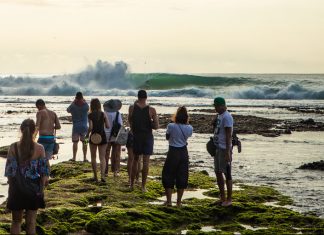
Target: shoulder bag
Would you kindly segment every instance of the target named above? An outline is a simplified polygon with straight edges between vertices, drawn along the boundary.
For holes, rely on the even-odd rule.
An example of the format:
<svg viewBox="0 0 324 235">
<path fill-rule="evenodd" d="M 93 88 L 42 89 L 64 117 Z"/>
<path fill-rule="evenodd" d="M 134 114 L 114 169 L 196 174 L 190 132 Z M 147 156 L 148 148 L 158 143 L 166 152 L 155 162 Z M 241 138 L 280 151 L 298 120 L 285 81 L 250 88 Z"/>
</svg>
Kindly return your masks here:
<svg viewBox="0 0 324 235">
<path fill-rule="evenodd" d="M 121 126 L 117 135 L 115 142 L 116 143 L 120 145 L 126 145 L 128 140 L 128 138 L 129 130 L 127 129 L 123 126 Z"/>
</svg>

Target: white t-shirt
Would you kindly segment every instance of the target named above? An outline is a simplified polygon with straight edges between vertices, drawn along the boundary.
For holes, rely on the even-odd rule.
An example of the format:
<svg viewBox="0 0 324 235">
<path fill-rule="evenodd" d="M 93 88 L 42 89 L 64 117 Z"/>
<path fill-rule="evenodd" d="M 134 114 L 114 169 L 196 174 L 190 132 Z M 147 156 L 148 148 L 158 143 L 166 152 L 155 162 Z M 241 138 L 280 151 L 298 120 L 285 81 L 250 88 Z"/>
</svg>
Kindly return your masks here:
<svg viewBox="0 0 324 235">
<path fill-rule="evenodd" d="M 193 127 L 190 125 L 185 124 L 169 123 L 167 126 L 167 128 L 166 133 L 170 135 L 169 141 L 169 145 L 173 147 L 183 147 L 187 145 L 187 139 L 192 136 L 193 131 Z"/>
<path fill-rule="evenodd" d="M 214 141 L 215 145 L 222 149 L 226 149 L 226 138 L 225 127 L 231 127 L 233 133 L 233 119 L 231 114 L 227 111 L 226 111 L 223 113 L 218 115 L 216 126 L 214 133 Z M 231 141 L 230 143 L 230 147 L 232 145 Z"/>
<path fill-rule="evenodd" d="M 105 112 L 108 118 L 109 126 L 109 128 L 105 128 L 106 137 L 108 141 L 109 141 L 111 133 L 111 132 L 113 125 L 113 121 L 115 120 L 117 112 Z M 119 113 L 118 118 L 118 123 L 122 125 L 123 125 L 123 123 L 121 113 Z"/>
</svg>

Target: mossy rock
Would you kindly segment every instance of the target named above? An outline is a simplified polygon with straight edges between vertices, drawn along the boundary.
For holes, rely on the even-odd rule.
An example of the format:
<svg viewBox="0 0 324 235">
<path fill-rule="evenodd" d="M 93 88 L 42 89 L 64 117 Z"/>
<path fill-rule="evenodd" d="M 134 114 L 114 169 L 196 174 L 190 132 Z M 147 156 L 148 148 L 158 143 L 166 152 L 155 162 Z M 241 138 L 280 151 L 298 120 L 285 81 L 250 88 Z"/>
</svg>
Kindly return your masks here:
<svg viewBox="0 0 324 235">
<path fill-rule="evenodd" d="M 280 204 L 291 204 L 292 200 L 269 187 L 240 185 L 241 190 L 233 191 L 233 206 L 225 208 L 214 204 L 219 196 L 219 192 L 215 185 L 215 179 L 202 172 L 190 172 L 189 183 L 189 189 L 201 188 L 210 190 L 204 194 L 212 198 L 202 199 L 192 198 L 183 201 L 183 207 L 179 208 L 152 204 L 149 203 L 156 200 L 164 194 L 164 189 L 160 180 L 156 177 L 148 180 L 147 186 L 148 192 L 143 194 L 138 186 L 133 192 L 129 190 L 127 184 L 128 178 L 126 170 L 122 168 L 120 178 L 107 177 L 107 183 L 95 183 L 90 181 L 92 176 L 90 163 L 63 162 L 52 166 L 52 178 L 50 186 L 45 191 L 47 209 L 40 211 L 37 217 L 37 234 L 63 234 L 87 232 L 94 234 L 111 234 L 112 230 L 115 234 L 179 234 L 183 230 L 188 230 L 188 234 L 206 234 L 199 229 L 203 226 L 211 225 L 222 231 L 213 231 L 208 234 L 232 234 L 237 231 L 243 234 L 293 234 L 301 231 L 306 234 L 324 234 L 324 220 L 313 216 L 306 216 L 282 207 L 273 207 L 264 205 L 265 202 L 274 201 Z M 0 225 L 0 231 L 9 232 L 10 215 L 2 208 L 0 219 L 4 223 Z M 151 174 L 155 176 L 161 174 L 161 161 L 152 161 L 150 167 Z M 255 231 L 243 228 L 242 224 L 268 228 Z"/>
<path fill-rule="evenodd" d="M 68 178 L 81 176 L 84 173 L 90 171 L 85 166 L 91 164 L 87 163 L 70 161 L 66 161 L 59 164 L 52 165 L 51 168 L 51 177 L 56 178 Z"/>
<path fill-rule="evenodd" d="M 2 223 L 1 221 L 0 226 L 0 234 L 8 234 L 10 232 L 10 228 L 11 224 L 9 223 Z"/>
</svg>

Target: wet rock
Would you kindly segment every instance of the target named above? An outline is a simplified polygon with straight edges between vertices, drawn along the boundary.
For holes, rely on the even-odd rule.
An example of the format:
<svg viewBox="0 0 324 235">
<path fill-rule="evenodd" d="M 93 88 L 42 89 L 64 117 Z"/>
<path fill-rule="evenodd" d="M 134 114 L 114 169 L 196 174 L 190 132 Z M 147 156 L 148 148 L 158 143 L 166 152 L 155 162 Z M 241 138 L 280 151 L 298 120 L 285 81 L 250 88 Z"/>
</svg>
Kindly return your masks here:
<svg viewBox="0 0 324 235">
<path fill-rule="evenodd" d="M 287 109 L 287 110 L 296 112 L 305 113 L 311 113 L 320 114 L 324 114 L 324 112 L 323 108 L 315 107 L 316 108 L 310 107 L 290 107 L 288 108 Z"/>
<path fill-rule="evenodd" d="M 314 120 L 311 118 L 308 119 L 300 121 L 301 124 L 314 125 L 316 124 Z"/>
<path fill-rule="evenodd" d="M 304 169 L 315 170 L 319 170 L 324 171 L 324 160 L 319 161 L 310 163 L 304 164 L 303 165 L 298 168 L 300 169 Z"/>
<path fill-rule="evenodd" d="M 293 120 L 287 120 L 285 121 L 267 118 L 258 117 L 249 115 L 239 115 L 233 114 L 234 122 L 234 129 L 237 134 L 256 134 L 261 135 L 267 137 L 277 137 L 283 134 L 290 134 L 294 131 L 324 131 L 324 123 L 316 122 L 312 119 L 308 119 L 301 122 Z M 195 133 L 213 134 L 213 124 L 215 120 L 216 115 L 214 110 L 206 109 L 204 110 L 196 110 L 198 111 L 202 111 L 205 113 L 200 113 L 190 114 L 189 122 L 193 127 Z M 172 114 L 159 114 L 159 120 L 160 128 L 162 129 L 166 128 L 167 124 L 171 122 Z M 65 123 L 71 123 L 72 121 L 71 116 L 64 116 L 58 118 Z M 122 114 L 125 126 L 129 126 L 128 121 L 128 114 Z"/>
<path fill-rule="evenodd" d="M 4 147 L 0 147 L 0 157 L 6 158 L 8 151 L 10 146 L 2 146 Z"/>
</svg>

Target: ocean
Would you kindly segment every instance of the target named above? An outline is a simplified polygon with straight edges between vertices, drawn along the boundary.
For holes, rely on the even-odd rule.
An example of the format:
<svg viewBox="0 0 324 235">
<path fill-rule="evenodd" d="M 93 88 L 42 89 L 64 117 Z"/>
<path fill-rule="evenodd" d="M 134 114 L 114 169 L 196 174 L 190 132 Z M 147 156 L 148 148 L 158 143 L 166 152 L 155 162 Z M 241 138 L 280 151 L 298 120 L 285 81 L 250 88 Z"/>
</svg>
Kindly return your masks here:
<svg viewBox="0 0 324 235">
<path fill-rule="evenodd" d="M 213 97 L 222 96 L 226 98 L 229 109 L 233 114 L 248 115 L 284 120 L 293 120 L 298 121 L 311 118 L 319 122 L 324 122 L 324 115 L 319 113 L 304 113 L 288 110 L 289 107 L 324 110 L 324 74 L 197 74 L 193 75 L 165 74 L 138 74 L 126 73 L 122 66 L 112 69 L 103 64 L 97 65 L 77 74 L 49 76 L 13 75 L 0 75 L 0 146 L 5 146 L 19 139 L 19 124 L 26 118 L 35 118 L 36 110 L 34 103 L 39 98 L 44 98 L 48 108 L 55 111 L 60 116 L 69 116 L 65 109 L 73 99 L 76 91 L 83 91 L 88 102 L 91 98 L 97 97 L 103 102 L 111 98 L 118 98 L 123 102 L 122 113 L 127 113 L 128 106 L 135 101 L 138 88 L 147 88 L 149 97 L 148 102 L 155 107 L 159 114 L 171 114 L 175 112 L 177 107 L 181 105 L 187 106 L 190 113 L 197 113 L 199 109 L 211 108 Z M 239 136 L 242 140 L 243 152 L 239 154 L 234 152 L 233 169 L 233 179 L 247 184 L 272 186 L 284 194 L 292 197 L 294 201 L 292 209 L 305 213 L 312 213 L 324 218 L 324 172 L 296 169 L 302 164 L 324 159 L 324 132 L 294 132 L 289 135 L 282 135 L 275 138 L 265 137 L 254 134 L 243 134 Z M 204 148 L 210 134 L 201 134 L 195 133 L 189 140 L 190 165 L 199 170 L 205 170 L 213 175 L 213 161 Z M 72 158 L 71 130 L 73 125 L 63 121 L 62 130 L 58 131 L 58 136 L 61 147 L 58 159 L 52 160 L 51 165 Z M 164 157 L 168 147 L 165 137 L 165 129 L 155 130 L 155 145 L 153 157 Z M 0 198 L 3 202 L 7 196 L 7 187 L 4 175 L 5 159 L 0 159 Z M 122 151 L 122 159 L 127 157 L 126 151 Z M 80 148 L 77 158 L 82 159 Z"/>
</svg>

